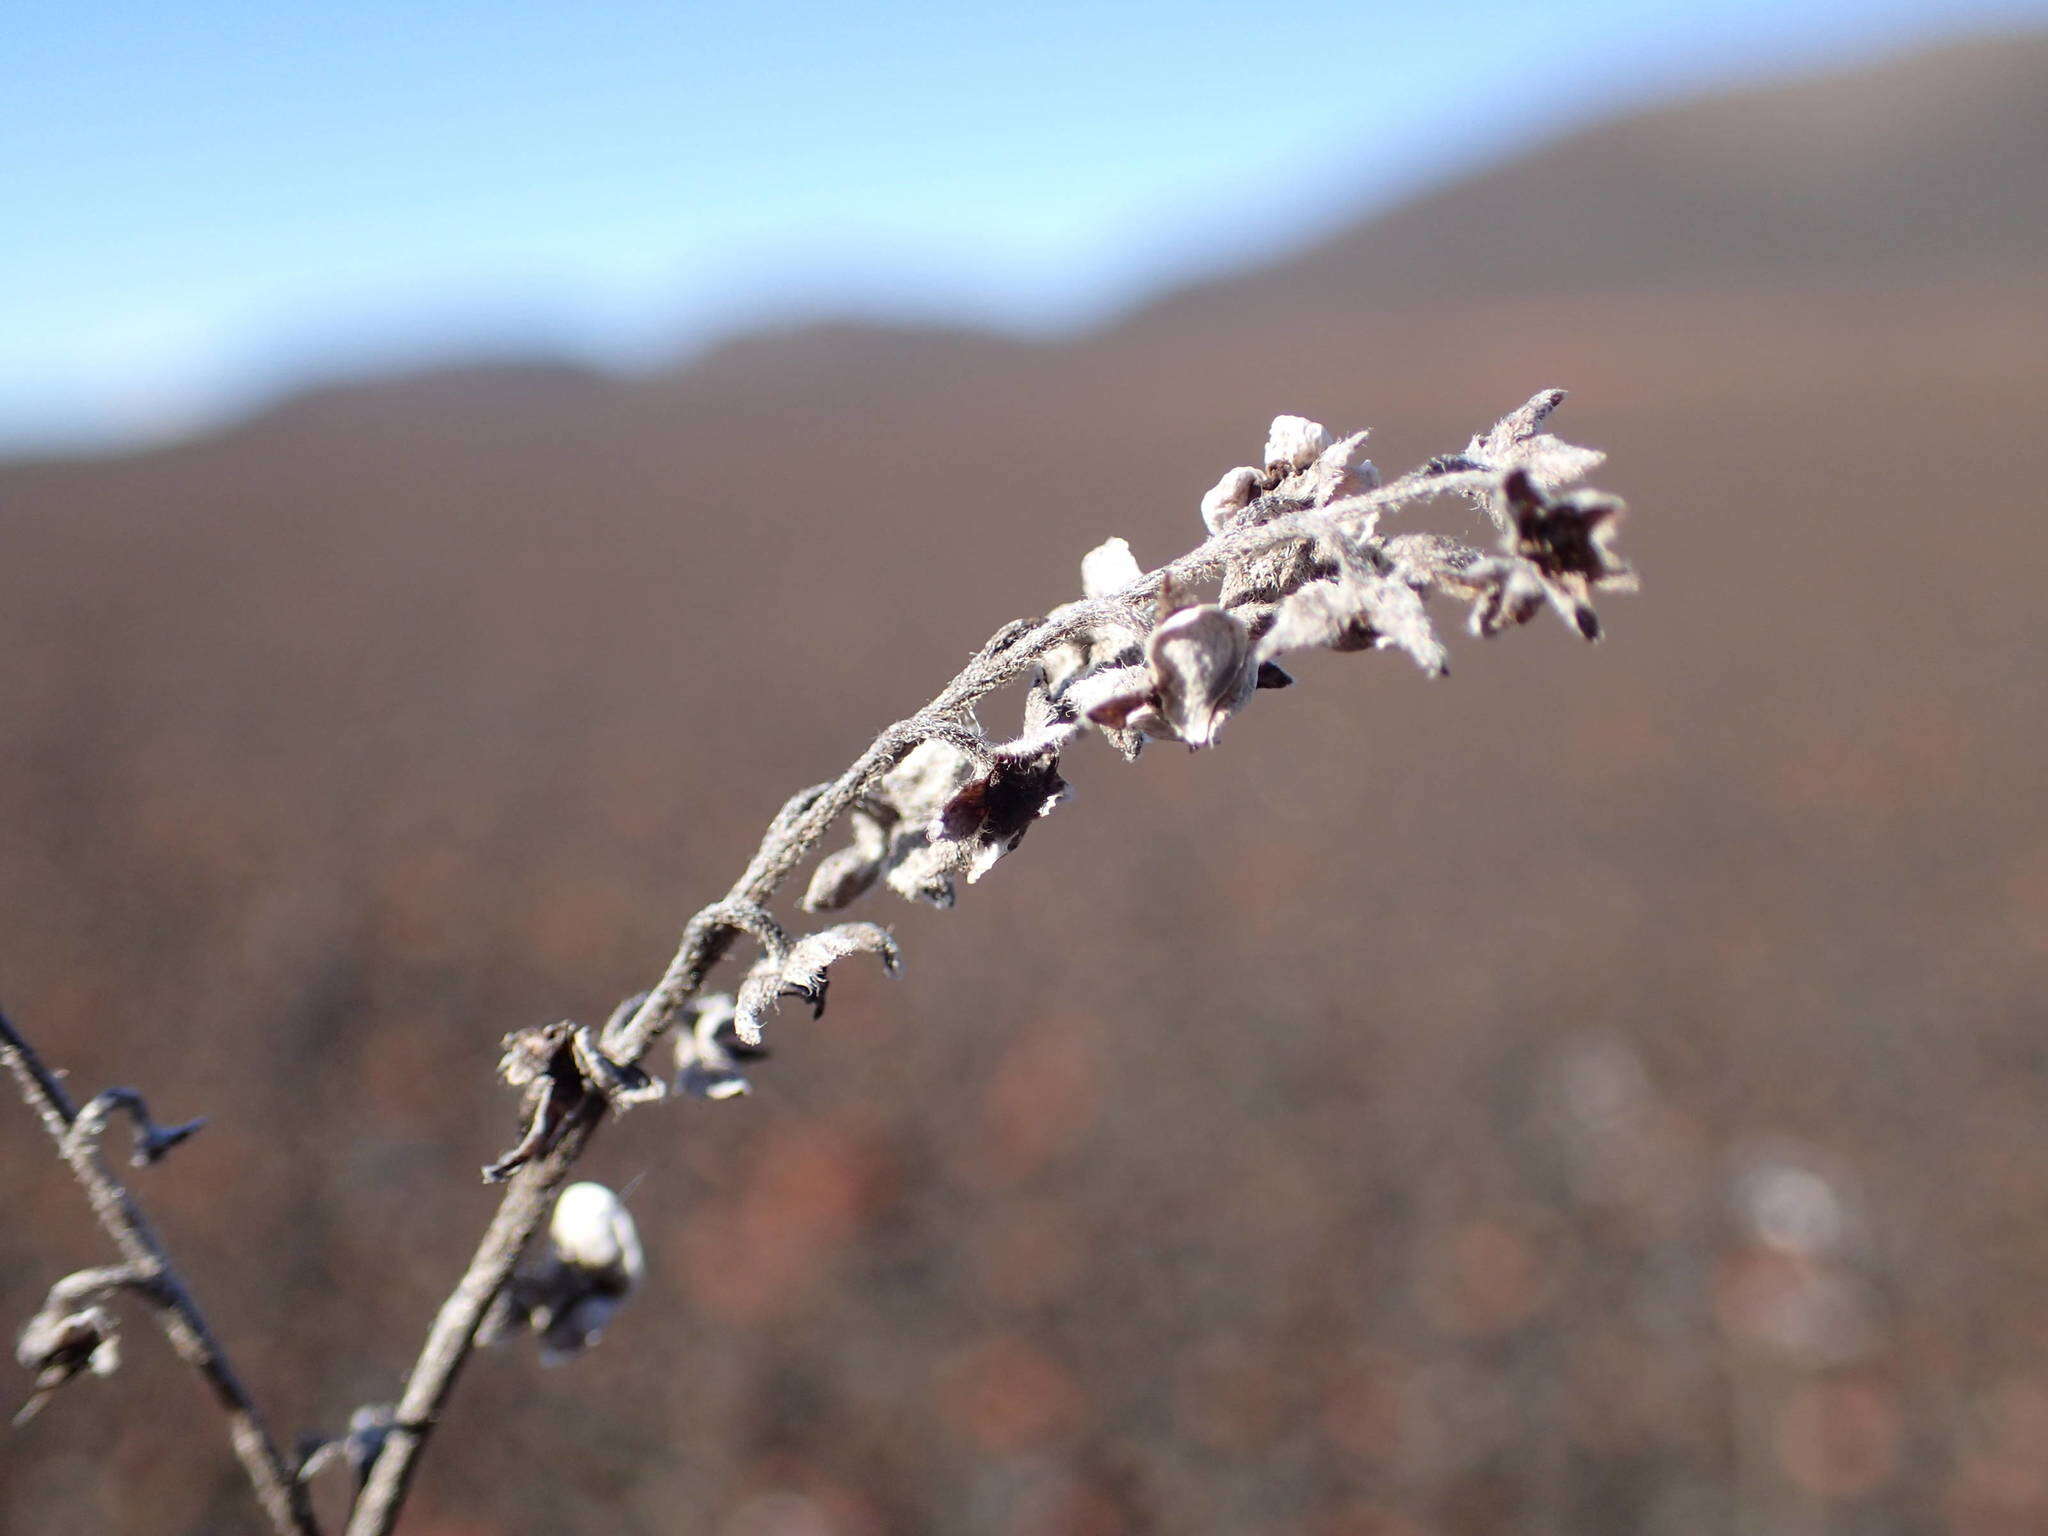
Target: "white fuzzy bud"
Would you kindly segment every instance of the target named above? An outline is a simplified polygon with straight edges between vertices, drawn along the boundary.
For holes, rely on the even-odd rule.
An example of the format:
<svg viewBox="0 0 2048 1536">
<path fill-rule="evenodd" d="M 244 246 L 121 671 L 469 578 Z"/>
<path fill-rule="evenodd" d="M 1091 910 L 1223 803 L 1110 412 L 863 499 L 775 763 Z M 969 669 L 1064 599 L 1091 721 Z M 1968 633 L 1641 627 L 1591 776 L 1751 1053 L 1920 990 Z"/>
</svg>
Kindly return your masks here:
<svg viewBox="0 0 2048 1536">
<path fill-rule="evenodd" d="M 556 1202 L 548 1235 L 556 1256 L 562 1263 L 605 1278 L 622 1292 L 634 1286 L 644 1270 L 644 1260 L 634 1221 L 621 1200 L 609 1188 L 594 1182 L 576 1182 L 564 1188 Z"/>
<path fill-rule="evenodd" d="M 1202 499 L 1201 511 L 1204 522 L 1212 534 L 1220 532 L 1256 497 L 1261 478 L 1259 471 L 1248 466 L 1230 470 Z"/>
<path fill-rule="evenodd" d="M 1113 537 L 1091 551 L 1083 558 L 1081 569 L 1084 594 L 1091 598 L 1112 595 L 1139 580 L 1143 573 L 1126 540 L 1120 537 Z"/>
<path fill-rule="evenodd" d="M 1282 464 L 1296 471 L 1308 468 L 1334 443 L 1333 437 L 1323 425 L 1300 416 L 1282 415 L 1275 418 L 1270 429 L 1265 451 L 1267 465 Z"/>
</svg>

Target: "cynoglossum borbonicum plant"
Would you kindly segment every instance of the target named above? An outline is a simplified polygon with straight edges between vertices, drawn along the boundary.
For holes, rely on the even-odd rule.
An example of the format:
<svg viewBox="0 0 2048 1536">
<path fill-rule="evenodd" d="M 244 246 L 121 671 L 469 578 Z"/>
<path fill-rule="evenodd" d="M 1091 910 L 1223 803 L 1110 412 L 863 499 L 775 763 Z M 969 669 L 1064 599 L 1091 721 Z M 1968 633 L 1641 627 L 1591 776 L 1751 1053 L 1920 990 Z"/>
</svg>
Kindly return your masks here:
<svg viewBox="0 0 2048 1536">
<path fill-rule="evenodd" d="M 768 905 L 843 821 L 846 841 L 816 860 L 798 906 L 806 913 L 837 912 L 880 888 L 943 908 L 1017 847 L 1035 822 L 1065 802 L 1062 754 L 1091 731 L 1133 760 L 1149 742 L 1205 748 L 1262 692 L 1293 684 L 1280 659 L 1295 650 L 1400 651 L 1432 675 L 1447 669 L 1431 601 L 1464 604 L 1473 632 L 1490 638 L 1551 608 L 1587 640 L 1600 638 L 1594 594 L 1633 587 L 1633 571 L 1613 550 L 1621 504 L 1595 492 L 1568 489 L 1603 458 L 1545 430 L 1564 392 L 1545 390 L 1464 447 L 1387 482 L 1363 454 L 1364 432 L 1339 439 L 1298 415 L 1275 419 L 1259 464 L 1229 470 L 1198 504 L 1207 537 L 1180 557 L 1146 571 L 1124 538 L 1112 536 L 1082 559 L 1080 598 L 1000 629 L 928 705 L 885 729 L 843 773 L 788 800 L 731 890 L 692 917 L 660 982 L 621 1004 L 601 1029 L 562 1021 L 507 1035 L 499 1073 L 521 1096 L 521 1135 L 484 1173 L 507 1190 L 469 1266 L 439 1310 L 397 1402 L 355 1409 L 347 1434 L 282 1458 L 135 1203 L 97 1158 L 96 1135 L 112 1106 L 136 1112 L 151 1159 L 180 1134 L 157 1131 L 126 1090 L 77 1112 L 19 1034 L 0 1027 L 0 1050 L 121 1248 L 124 1264 L 61 1279 L 18 1341 L 22 1363 L 36 1373 L 36 1403 L 76 1376 L 112 1370 L 116 1295 L 151 1300 L 180 1351 L 212 1381 L 251 1484 L 277 1530 L 316 1530 L 306 1483 L 320 1467 L 344 1462 L 357 1472 L 348 1536 L 389 1531 L 462 1366 L 477 1343 L 533 1332 L 549 1361 L 585 1350 L 636 1288 L 645 1265 L 630 1213 L 608 1189 L 567 1177 L 607 1115 L 665 1098 L 731 1099 L 743 1094 L 769 1017 L 793 997 L 823 1012 L 831 966 L 862 952 L 897 970 L 897 940 L 874 921 L 844 921 L 793 934 Z M 1490 548 L 1407 526 L 1396 517 L 1443 498 L 1462 500 L 1491 526 Z M 1016 733 L 991 735 L 975 710 L 989 694 L 1018 682 L 1027 690 Z M 704 993 L 709 971 L 740 944 L 752 959 L 731 992 Z M 673 1035 L 672 1070 L 649 1067 L 662 1036 Z"/>
</svg>

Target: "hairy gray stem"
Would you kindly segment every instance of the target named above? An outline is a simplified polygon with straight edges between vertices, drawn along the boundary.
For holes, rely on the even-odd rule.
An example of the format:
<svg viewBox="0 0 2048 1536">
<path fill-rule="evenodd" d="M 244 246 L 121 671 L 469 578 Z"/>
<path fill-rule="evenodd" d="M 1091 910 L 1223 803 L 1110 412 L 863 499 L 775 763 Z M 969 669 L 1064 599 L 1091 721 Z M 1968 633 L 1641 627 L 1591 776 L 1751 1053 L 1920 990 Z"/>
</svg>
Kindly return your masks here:
<svg viewBox="0 0 2048 1536">
<path fill-rule="evenodd" d="M 636 1063 L 671 1024 L 739 934 L 780 934 L 762 922 L 762 906 L 859 795 L 929 735 L 954 728 L 957 711 L 1016 676 L 1071 626 L 1040 621 L 1027 639 L 991 656 L 995 641 L 924 710 L 886 729 L 846 771 L 823 791 L 804 791 L 775 818 L 743 875 L 726 896 L 693 916 L 662 979 L 636 1011 L 602 1041 L 606 1054 L 618 1064 Z M 517 1170 L 467 1269 L 436 1317 L 397 1408 L 397 1419 L 352 1510 L 345 1536 L 387 1536 L 403 1505 L 418 1463 L 494 1298 L 509 1279 L 524 1249 L 546 1222 L 552 1201 L 603 1118 L 604 1102 L 592 1095 L 548 1153 Z"/>
<path fill-rule="evenodd" d="M 1321 528 L 1338 527 L 1390 505 L 1430 495 L 1475 491 L 1492 482 L 1492 476 L 1452 473 L 1424 482 L 1419 476 L 1306 515 L 1282 516 L 1252 527 L 1227 530 L 1115 594 L 1068 603 L 1048 618 L 1014 621 L 996 632 L 967 666 L 919 712 L 886 728 L 834 782 L 793 796 L 772 821 L 745 871 L 724 897 L 693 915 L 663 976 L 631 1015 L 606 1027 L 601 1043 L 606 1056 L 619 1065 L 635 1065 L 678 1018 L 740 933 L 763 937 L 764 904 L 859 797 L 928 737 L 963 740 L 966 713 L 976 701 L 1028 673 L 1048 650 L 1100 622 L 1131 618 L 1172 584 L 1213 578 L 1231 561 Z M 468 1268 L 439 1312 L 407 1380 L 396 1423 L 354 1506 L 345 1536 L 388 1536 L 407 1494 L 417 1464 L 493 1299 L 510 1278 L 521 1254 L 548 1219 L 550 1204 L 602 1119 L 604 1105 L 594 1095 L 547 1154 L 518 1169 Z"/>
</svg>

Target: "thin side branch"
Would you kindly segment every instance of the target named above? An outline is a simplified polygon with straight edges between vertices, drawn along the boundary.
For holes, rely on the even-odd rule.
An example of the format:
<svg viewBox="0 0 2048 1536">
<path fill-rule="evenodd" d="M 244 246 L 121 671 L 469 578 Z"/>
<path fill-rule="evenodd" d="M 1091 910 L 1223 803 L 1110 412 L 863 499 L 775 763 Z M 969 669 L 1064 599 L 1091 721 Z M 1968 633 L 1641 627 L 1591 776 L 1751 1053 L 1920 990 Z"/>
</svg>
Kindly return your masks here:
<svg viewBox="0 0 2048 1536">
<path fill-rule="evenodd" d="M 151 1161 L 197 1127 L 189 1125 L 168 1133 L 155 1126 L 133 1090 L 114 1090 L 95 1099 L 83 1113 L 75 1108 L 61 1083 L 1 1012 L 0 1054 L 26 1102 L 39 1115 L 123 1260 L 122 1266 L 72 1276 L 75 1285 L 93 1281 L 101 1294 L 111 1285 L 129 1289 L 147 1301 L 177 1355 L 200 1374 L 227 1420 L 230 1441 L 261 1507 L 276 1532 L 318 1536 L 305 1490 L 293 1477 L 245 1387 L 131 1193 L 109 1172 L 99 1151 L 98 1133 L 115 1106 L 128 1109 L 138 1121 L 138 1160 Z"/>
</svg>

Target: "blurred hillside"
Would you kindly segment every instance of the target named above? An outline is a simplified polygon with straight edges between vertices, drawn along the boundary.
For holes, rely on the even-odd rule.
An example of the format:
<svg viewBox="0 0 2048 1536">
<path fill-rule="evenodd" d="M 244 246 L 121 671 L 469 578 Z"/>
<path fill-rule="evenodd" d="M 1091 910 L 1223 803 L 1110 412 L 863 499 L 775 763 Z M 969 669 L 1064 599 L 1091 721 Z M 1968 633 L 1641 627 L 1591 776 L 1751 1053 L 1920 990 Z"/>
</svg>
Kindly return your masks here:
<svg viewBox="0 0 2048 1536">
<path fill-rule="evenodd" d="M 725 887 L 769 813 L 931 692 L 997 624 L 1073 596 L 1080 553 L 1116 533 L 1152 565 L 1197 537 L 1196 498 L 1286 410 L 1357 428 L 1393 470 L 1451 448 L 1544 385 L 1573 388 L 1559 430 L 1613 454 L 1593 480 L 1638 508 L 1623 541 L 1647 579 L 1593 650 L 1551 625 L 1459 651 L 1440 684 L 1387 657 L 1314 658 L 1205 754 L 1074 752 L 1075 799 L 951 914 L 867 902 L 906 945 L 901 982 L 848 972 L 822 1025 L 785 1019 L 752 1100 L 635 1115 L 605 1133 L 590 1175 L 636 1189 L 652 1282 L 593 1357 L 543 1376 L 523 1351 L 480 1360 L 425 1473 L 407 1530 L 1026 1533 L 2011 1532 L 2048 1523 L 2048 825 L 2041 798 L 2044 528 L 2029 450 L 2048 373 L 2048 38 L 1985 43 L 1614 122 L 1392 211 L 1285 264 L 1179 294 L 1071 345 L 840 324 L 748 337 L 673 375 L 632 383 L 539 361 L 315 390 L 207 439 L 122 458 L 0 466 L 0 1002 L 82 1089 L 124 1081 L 210 1129 L 140 1185 L 280 1427 L 339 1426 L 355 1403 L 387 1398 L 493 1203 L 472 1175 L 513 1130 L 488 1071 L 503 1031 L 563 1015 L 592 1019 L 659 972 L 686 912 Z M 219 1439 L 190 1383 L 139 1328 L 119 1382 L 81 1386 L 1 1450 L 0 1529 L 35 1533 L 251 1529 Z M 25 1113 L 1 1113 L 0 1316 L 25 1318 L 51 1278 L 104 1252 Z"/>
</svg>

